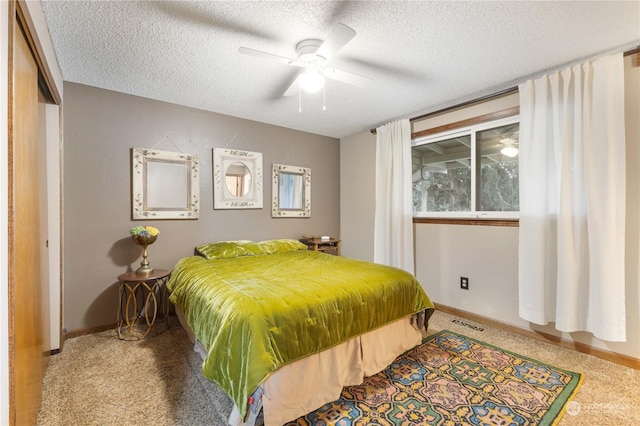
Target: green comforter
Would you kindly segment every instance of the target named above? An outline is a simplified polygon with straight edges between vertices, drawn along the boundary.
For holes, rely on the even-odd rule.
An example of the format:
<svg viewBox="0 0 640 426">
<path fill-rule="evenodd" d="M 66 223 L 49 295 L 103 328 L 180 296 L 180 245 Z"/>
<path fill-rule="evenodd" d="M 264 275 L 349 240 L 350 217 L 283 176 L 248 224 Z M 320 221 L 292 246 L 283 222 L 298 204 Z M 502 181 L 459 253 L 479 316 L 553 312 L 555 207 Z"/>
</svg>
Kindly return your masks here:
<svg viewBox="0 0 640 426">
<path fill-rule="evenodd" d="M 239 257 L 228 259 L 208 260 L 199 256 L 188 257 L 179 261 L 172 272 L 168 285 L 170 300 L 184 311 L 187 322 L 208 352 L 202 367 L 203 375 L 216 383 L 229 394 L 244 416 L 246 412 L 248 398 L 271 372 L 288 363 L 336 345 L 346 340 L 411 314 L 434 307 L 415 277 L 401 270 L 367 262 L 310 251 L 296 251 L 287 253 Z"/>
</svg>

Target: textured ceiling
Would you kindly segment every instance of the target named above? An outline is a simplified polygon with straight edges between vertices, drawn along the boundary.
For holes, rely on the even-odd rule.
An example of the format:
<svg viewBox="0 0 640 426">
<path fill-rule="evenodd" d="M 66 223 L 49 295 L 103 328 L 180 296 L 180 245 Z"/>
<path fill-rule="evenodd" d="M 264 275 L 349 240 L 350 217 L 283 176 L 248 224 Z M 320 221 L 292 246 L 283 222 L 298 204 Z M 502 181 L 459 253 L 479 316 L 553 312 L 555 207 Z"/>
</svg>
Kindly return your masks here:
<svg viewBox="0 0 640 426">
<path fill-rule="evenodd" d="M 411 117 L 516 85 L 529 77 L 597 54 L 631 48 L 640 44 L 640 1 L 534 2 L 359 1 L 355 2 L 321 1 L 169 1 L 70 1 L 42 0 L 42 6 L 64 80 L 333 137 L 345 137 L 398 118 Z M 302 112 L 298 112 L 298 96 L 281 96 L 296 76 L 297 68 L 237 53 L 241 46 L 295 59 L 295 45 L 307 38 L 325 39 L 337 23 L 347 24 L 358 33 L 328 63 L 333 67 L 373 78 L 367 88 L 359 88 L 328 79 L 326 87 L 326 111 L 322 111 L 322 94 L 302 94 Z"/>
</svg>

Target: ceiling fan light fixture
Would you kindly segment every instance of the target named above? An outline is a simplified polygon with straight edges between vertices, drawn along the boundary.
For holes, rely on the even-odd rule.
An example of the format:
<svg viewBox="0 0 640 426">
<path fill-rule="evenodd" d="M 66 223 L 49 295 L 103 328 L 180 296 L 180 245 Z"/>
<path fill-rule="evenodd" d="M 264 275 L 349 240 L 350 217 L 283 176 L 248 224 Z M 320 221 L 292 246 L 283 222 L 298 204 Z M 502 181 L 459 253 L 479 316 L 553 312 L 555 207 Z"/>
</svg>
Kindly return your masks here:
<svg viewBox="0 0 640 426">
<path fill-rule="evenodd" d="M 325 82 L 324 77 L 317 69 L 308 69 L 299 76 L 299 82 L 301 89 L 308 93 L 316 93 L 321 90 L 324 86 Z"/>
<path fill-rule="evenodd" d="M 504 145 L 503 147 L 500 151 L 500 153 L 508 157 L 512 158 L 518 155 L 519 154 L 519 150 L 514 144 L 514 140 L 510 138 L 506 138 L 499 141 Z"/>
<path fill-rule="evenodd" d="M 513 157 L 517 156 L 519 152 L 518 148 L 517 148 L 513 146 L 505 146 L 501 151 L 502 154 L 508 157 Z"/>
</svg>

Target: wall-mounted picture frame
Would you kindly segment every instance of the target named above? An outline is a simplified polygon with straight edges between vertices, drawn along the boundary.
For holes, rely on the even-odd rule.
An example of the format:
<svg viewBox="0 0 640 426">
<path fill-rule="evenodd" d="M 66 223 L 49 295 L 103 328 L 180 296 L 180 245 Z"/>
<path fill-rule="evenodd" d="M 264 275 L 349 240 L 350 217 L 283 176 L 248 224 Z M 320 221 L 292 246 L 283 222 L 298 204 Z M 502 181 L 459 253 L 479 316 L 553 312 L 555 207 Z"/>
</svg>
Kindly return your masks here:
<svg viewBox="0 0 640 426">
<path fill-rule="evenodd" d="M 132 168 L 132 220 L 162 219 L 199 219 L 199 160 L 197 155 L 155 150 L 146 148 L 132 148 L 131 154 Z"/>
<path fill-rule="evenodd" d="M 272 173 L 272 217 L 311 217 L 311 169 L 303 167 L 277 164 L 273 164 Z"/>
<path fill-rule="evenodd" d="M 220 148 L 213 148 L 214 209 L 261 209 L 263 205 L 263 180 L 262 153 L 234 149 Z"/>
</svg>

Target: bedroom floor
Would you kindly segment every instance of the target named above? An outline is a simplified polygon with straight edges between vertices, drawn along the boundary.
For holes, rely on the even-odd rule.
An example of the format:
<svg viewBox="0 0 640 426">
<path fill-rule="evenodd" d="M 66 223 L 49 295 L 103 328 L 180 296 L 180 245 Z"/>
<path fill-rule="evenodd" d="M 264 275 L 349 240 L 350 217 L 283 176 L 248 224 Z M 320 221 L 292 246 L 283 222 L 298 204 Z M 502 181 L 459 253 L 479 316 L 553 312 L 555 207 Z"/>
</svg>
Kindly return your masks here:
<svg viewBox="0 0 640 426">
<path fill-rule="evenodd" d="M 37 425 L 81 425 L 226 425 L 226 417 L 231 410 L 231 400 L 216 386 L 201 375 L 199 358 L 178 322 L 174 321 L 167 332 L 139 342 L 118 341 L 115 331 L 107 331 L 67 340 L 61 353 L 52 357 L 44 379 L 42 405 Z M 584 382 L 574 401 L 580 403 L 581 411 L 576 415 L 565 414 L 559 425 L 640 425 L 640 402 L 637 398 L 636 387 L 640 380 L 640 371 L 606 361 L 441 312 L 435 312 L 430 321 L 429 333 L 447 329 L 556 366 L 585 374 Z"/>
</svg>

